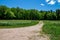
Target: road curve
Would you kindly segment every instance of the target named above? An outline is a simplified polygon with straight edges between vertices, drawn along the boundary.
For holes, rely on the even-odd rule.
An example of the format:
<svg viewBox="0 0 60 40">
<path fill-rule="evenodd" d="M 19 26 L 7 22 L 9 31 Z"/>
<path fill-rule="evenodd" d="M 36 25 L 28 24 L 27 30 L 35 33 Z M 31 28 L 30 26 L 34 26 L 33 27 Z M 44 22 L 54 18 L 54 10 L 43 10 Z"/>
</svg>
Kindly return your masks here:
<svg viewBox="0 0 60 40">
<path fill-rule="evenodd" d="M 0 29 L 0 40 L 49 40 L 49 39 L 46 35 L 42 36 L 41 35 L 40 31 L 42 30 L 43 22 L 41 21 L 36 25 L 28 27 L 16 28 L 4 29 Z"/>
</svg>

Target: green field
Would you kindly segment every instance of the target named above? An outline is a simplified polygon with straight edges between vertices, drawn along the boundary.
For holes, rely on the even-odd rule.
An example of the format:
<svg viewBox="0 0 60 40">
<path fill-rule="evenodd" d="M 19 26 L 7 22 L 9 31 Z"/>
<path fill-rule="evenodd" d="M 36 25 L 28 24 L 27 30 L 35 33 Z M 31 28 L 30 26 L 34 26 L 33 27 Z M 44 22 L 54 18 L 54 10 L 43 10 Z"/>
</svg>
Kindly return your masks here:
<svg viewBox="0 0 60 40">
<path fill-rule="evenodd" d="M 60 40 L 60 21 L 44 21 L 44 23 L 43 30 L 42 30 L 44 33 L 49 35 L 51 40 Z"/>
<path fill-rule="evenodd" d="M 34 21 L 36 20 L 0 20 L 0 28 L 12 28 L 23 27 L 35 25 L 39 22 L 38 20 Z"/>
</svg>

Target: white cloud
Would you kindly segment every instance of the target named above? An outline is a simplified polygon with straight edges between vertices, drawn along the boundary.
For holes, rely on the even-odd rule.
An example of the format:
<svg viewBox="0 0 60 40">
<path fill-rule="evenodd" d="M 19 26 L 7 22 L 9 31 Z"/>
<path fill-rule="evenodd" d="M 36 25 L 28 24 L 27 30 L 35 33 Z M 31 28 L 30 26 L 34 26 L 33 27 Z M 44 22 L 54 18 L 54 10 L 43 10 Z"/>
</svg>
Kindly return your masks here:
<svg viewBox="0 0 60 40">
<path fill-rule="evenodd" d="M 51 0 L 46 0 L 46 2 L 49 2 Z"/>
<path fill-rule="evenodd" d="M 51 4 L 52 5 L 56 3 L 56 1 L 52 0 L 47 4 Z"/>
<path fill-rule="evenodd" d="M 57 1 L 60 2 L 60 0 Z"/>
<path fill-rule="evenodd" d="M 39 5 L 44 6 L 44 4 L 42 3 Z"/>
</svg>

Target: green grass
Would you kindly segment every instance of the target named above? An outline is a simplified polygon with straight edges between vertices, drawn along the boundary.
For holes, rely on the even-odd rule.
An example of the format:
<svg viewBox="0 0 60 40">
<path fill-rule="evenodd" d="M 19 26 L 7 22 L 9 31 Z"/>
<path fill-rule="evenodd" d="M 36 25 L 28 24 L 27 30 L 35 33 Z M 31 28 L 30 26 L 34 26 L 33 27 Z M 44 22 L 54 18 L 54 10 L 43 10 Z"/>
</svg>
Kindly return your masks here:
<svg viewBox="0 0 60 40">
<path fill-rule="evenodd" d="M 0 28 L 12 28 L 23 27 L 35 25 L 40 21 L 37 20 L 0 20 Z"/>
<path fill-rule="evenodd" d="M 43 30 L 42 30 L 44 33 L 49 35 L 51 40 L 60 40 L 60 21 L 44 21 L 44 23 Z"/>
</svg>

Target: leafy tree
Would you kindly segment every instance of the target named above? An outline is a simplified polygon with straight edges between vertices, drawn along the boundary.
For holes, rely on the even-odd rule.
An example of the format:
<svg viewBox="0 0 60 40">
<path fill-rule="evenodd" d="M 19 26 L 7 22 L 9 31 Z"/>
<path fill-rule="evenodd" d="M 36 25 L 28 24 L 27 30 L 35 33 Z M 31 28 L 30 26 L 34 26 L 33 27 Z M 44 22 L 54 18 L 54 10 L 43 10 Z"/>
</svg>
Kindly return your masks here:
<svg viewBox="0 0 60 40">
<path fill-rule="evenodd" d="M 0 19 L 14 19 L 27 20 L 54 20 L 59 19 L 60 21 L 60 9 L 57 9 L 56 12 L 52 11 L 53 10 L 47 11 L 41 11 L 43 10 L 39 11 L 35 9 L 32 9 L 28 10 L 17 7 L 15 8 L 9 8 L 5 6 L 0 6 Z"/>
<path fill-rule="evenodd" d="M 60 9 L 57 9 L 56 11 L 57 19 L 60 19 Z"/>
<path fill-rule="evenodd" d="M 6 10 L 5 14 L 5 18 L 8 19 L 12 19 L 16 17 L 13 12 L 9 9 L 7 10 Z"/>
<path fill-rule="evenodd" d="M 9 8 L 5 6 L 4 6 L 0 6 L 0 19 L 4 19 L 5 13 L 4 15 L 5 11 Z"/>
</svg>

